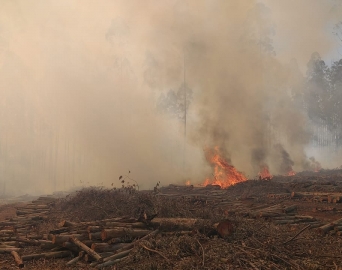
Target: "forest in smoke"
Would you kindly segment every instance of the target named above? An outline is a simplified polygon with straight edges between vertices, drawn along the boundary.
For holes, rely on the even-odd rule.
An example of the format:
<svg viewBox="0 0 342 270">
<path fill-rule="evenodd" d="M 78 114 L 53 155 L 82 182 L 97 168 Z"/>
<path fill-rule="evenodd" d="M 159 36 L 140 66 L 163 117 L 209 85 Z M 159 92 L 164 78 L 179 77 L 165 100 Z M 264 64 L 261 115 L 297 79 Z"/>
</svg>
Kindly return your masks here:
<svg viewBox="0 0 342 270">
<path fill-rule="evenodd" d="M 295 171 L 310 170 L 319 162 L 324 168 L 340 167 L 342 139 L 342 65 L 341 48 L 342 26 L 339 20 L 342 8 L 338 1 L 254 1 L 194 0 L 148 1 L 54 1 L 15 0 L 0 2 L 0 196 L 30 193 L 45 193 L 91 185 L 104 186 L 121 186 L 118 176 L 129 174 L 143 188 L 152 188 L 159 180 L 162 184 L 186 182 L 201 183 L 213 170 L 206 160 L 204 150 L 218 147 L 230 163 L 249 178 L 254 178 L 265 163 L 273 174 L 286 174 L 289 166 Z M 302 15 L 303 6 L 309 11 Z"/>
</svg>

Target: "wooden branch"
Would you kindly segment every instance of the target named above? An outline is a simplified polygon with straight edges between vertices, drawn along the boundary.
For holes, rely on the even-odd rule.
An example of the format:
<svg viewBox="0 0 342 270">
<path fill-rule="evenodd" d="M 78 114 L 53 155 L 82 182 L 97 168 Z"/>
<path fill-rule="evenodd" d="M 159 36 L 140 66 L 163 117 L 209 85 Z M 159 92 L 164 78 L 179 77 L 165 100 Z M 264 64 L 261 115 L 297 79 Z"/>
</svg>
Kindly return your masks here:
<svg viewBox="0 0 342 270">
<path fill-rule="evenodd" d="M 295 239 L 297 237 L 303 232 L 311 226 L 311 224 L 310 224 L 306 226 L 302 229 L 295 235 L 285 242 L 283 243 L 284 245 Z"/>
<path fill-rule="evenodd" d="M 202 245 L 201 244 L 197 238 L 197 241 L 200 246 L 202 250 L 202 264 L 203 268 L 205 264 L 205 258 L 204 249 Z"/>
<path fill-rule="evenodd" d="M 160 252 L 156 250 L 151 249 L 142 244 L 140 244 L 143 248 L 147 250 L 155 253 L 159 255 L 169 262 L 170 264 L 171 261 Z"/>
</svg>

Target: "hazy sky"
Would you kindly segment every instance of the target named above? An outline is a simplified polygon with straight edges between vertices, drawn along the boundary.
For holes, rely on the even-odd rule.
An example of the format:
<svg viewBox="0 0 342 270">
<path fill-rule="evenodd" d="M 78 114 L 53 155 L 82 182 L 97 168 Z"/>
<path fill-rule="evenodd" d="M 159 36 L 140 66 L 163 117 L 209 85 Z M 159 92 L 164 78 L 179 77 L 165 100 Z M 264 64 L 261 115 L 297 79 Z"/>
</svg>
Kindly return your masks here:
<svg viewBox="0 0 342 270">
<path fill-rule="evenodd" d="M 13 192 L 19 183 L 25 190 L 41 192 L 61 189 L 86 183 L 92 184 L 119 185 L 118 176 L 131 170 L 134 178 L 144 187 L 150 187 L 159 181 L 166 183 L 189 180 L 201 182 L 211 170 L 203 156 L 203 148 L 215 140 L 222 141 L 233 163 L 252 177 L 256 169 L 250 162 L 251 151 L 264 143 L 263 129 L 267 126 L 266 122 L 256 124 L 265 114 L 264 105 L 274 108 L 273 104 L 286 104 L 286 92 L 289 87 L 289 70 L 285 65 L 295 58 L 303 73 L 312 53 L 318 51 L 325 60 L 336 59 L 341 43 L 331 34 L 333 26 L 341 17 L 342 7 L 339 1 L 307 0 L 233 0 L 170 0 L 166 1 L 148 0 L 115 1 L 65 0 L 0 0 L 0 91 L 1 97 L 0 130 L 0 189 Z M 171 89 L 177 90 L 183 82 L 185 56 L 187 82 L 194 92 L 194 101 L 189 111 L 188 134 L 184 169 L 184 151 L 183 122 L 155 111 L 159 95 Z M 268 31 L 274 29 L 273 41 L 276 57 L 261 59 L 258 47 L 254 44 L 262 34 L 257 31 Z M 288 151 L 298 163 L 303 157 L 304 141 L 288 142 Z M 274 80 L 277 91 L 264 88 L 260 68 L 260 62 Z M 289 120 L 281 117 L 285 110 L 273 112 L 285 130 Z M 255 8 L 260 1 L 266 5 L 260 15 Z M 295 111 L 286 111 L 286 116 Z M 222 133 L 230 136 L 221 138 Z"/>
</svg>

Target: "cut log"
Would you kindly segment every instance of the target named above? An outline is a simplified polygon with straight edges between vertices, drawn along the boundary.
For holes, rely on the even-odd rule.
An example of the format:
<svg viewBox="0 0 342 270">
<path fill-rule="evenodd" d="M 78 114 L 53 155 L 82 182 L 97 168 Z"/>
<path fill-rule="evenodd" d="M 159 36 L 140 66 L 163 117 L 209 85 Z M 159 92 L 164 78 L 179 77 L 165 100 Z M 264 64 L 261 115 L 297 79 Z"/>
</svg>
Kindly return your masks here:
<svg viewBox="0 0 342 270">
<path fill-rule="evenodd" d="M 20 243 L 19 245 L 19 242 L 15 241 L 6 241 L 8 242 L 3 242 L 0 244 L 5 245 L 6 245 L 14 247 L 19 247 Z"/>
<path fill-rule="evenodd" d="M 289 206 L 283 209 L 284 214 L 285 213 L 289 213 L 297 210 L 298 206 L 296 205 L 292 205 L 290 206 Z"/>
<path fill-rule="evenodd" d="M 5 253 L 11 253 L 13 251 L 20 251 L 20 248 L 9 247 L 7 248 L 0 248 L 0 254 Z"/>
<path fill-rule="evenodd" d="M 125 257 L 132 251 L 132 249 L 128 249 L 128 250 L 123 251 L 115 254 L 104 259 L 104 262 L 111 261 Z"/>
<path fill-rule="evenodd" d="M 0 236 L 14 235 L 15 234 L 15 230 L 0 230 Z"/>
<path fill-rule="evenodd" d="M 102 240 L 102 235 L 101 231 L 99 232 L 89 233 L 88 236 L 89 240 Z"/>
<path fill-rule="evenodd" d="M 73 236 L 74 237 L 70 237 L 70 242 L 74 243 L 76 245 L 81 249 L 94 258 L 96 261 L 101 262 L 103 259 L 98 253 L 88 247 L 80 241 L 75 237 Z"/>
<path fill-rule="evenodd" d="M 64 242 L 63 244 L 58 246 L 58 247 L 62 247 L 67 249 L 75 253 L 79 253 L 81 251 L 79 247 L 73 243 L 71 242 Z"/>
<path fill-rule="evenodd" d="M 87 228 L 87 232 L 90 233 L 99 232 L 104 228 L 101 226 L 88 226 Z"/>
<path fill-rule="evenodd" d="M 106 243 L 95 243 L 91 245 L 91 249 L 99 253 L 106 252 L 115 251 L 128 245 L 128 244 L 123 243 L 113 244 L 113 245 Z"/>
<path fill-rule="evenodd" d="M 205 221 L 206 220 L 201 219 L 191 218 L 154 218 L 151 222 L 150 220 L 150 225 L 155 228 L 157 228 L 161 231 L 173 231 L 178 230 L 182 231 L 183 230 L 192 230 L 196 228 L 196 225 L 201 223 Z"/>
<path fill-rule="evenodd" d="M 49 250 L 54 248 L 58 246 L 57 244 L 52 243 L 52 241 L 46 240 L 40 240 L 41 245 L 41 249 L 44 249 Z"/>
<path fill-rule="evenodd" d="M 91 247 L 92 244 L 96 243 L 100 243 L 101 242 L 97 242 L 90 240 L 82 240 L 82 244 L 83 242 L 86 246 Z M 71 242 L 67 241 L 69 242 L 64 242 L 62 245 L 62 246 L 67 248 L 68 247 L 71 245 L 75 246 L 75 244 Z"/>
<path fill-rule="evenodd" d="M 222 238 L 226 238 L 232 235 L 234 231 L 234 227 L 232 222 L 229 220 L 223 220 L 216 224 L 214 224 L 214 227 L 218 233 Z"/>
<path fill-rule="evenodd" d="M 69 251 L 58 251 L 56 252 L 50 252 L 46 253 L 34 254 L 26 255 L 22 256 L 22 260 L 24 261 L 36 259 L 43 258 L 61 258 L 68 257 L 72 256 L 72 253 Z"/>
<path fill-rule="evenodd" d="M 106 222 L 105 225 L 106 228 L 118 227 L 135 228 L 146 228 L 146 224 L 141 222 L 132 222 L 128 223 L 118 222 Z"/>
<path fill-rule="evenodd" d="M 66 266 L 68 266 L 72 265 L 76 263 L 81 259 L 82 259 L 85 253 L 86 252 L 82 251 L 78 254 L 80 255 L 74 258 L 68 262 L 67 261 Z"/>
<path fill-rule="evenodd" d="M 74 227 L 80 225 L 77 223 L 70 222 L 68 221 L 64 220 L 59 223 L 58 224 L 59 227 Z"/>
<path fill-rule="evenodd" d="M 85 239 L 84 235 L 76 234 L 71 235 L 67 234 L 69 235 L 54 235 L 52 236 L 52 240 L 51 240 L 53 244 L 61 245 L 65 242 L 68 242 L 70 238 L 74 237 L 78 239 L 78 240 L 82 240 Z"/>
<path fill-rule="evenodd" d="M 150 230 L 130 229 L 122 227 L 123 228 L 107 229 L 103 229 L 101 233 L 101 237 L 103 241 L 104 240 L 112 238 L 128 236 L 134 237 L 141 237 L 146 235 L 150 233 L 151 232 Z"/>
<path fill-rule="evenodd" d="M 113 257 L 114 256 L 122 252 L 132 248 L 135 245 L 140 242 L 144 240 L 146 240 L 154 236 L 159 233 L 159 231 L 158 229 L 154 231 L 138 240 L 135 241 L 120 249 L 116 251 L 116 254 L 112 256 L 105 258 L 104 261 L 114 260 Z"/>
<path fill-rule="evenodd" d="M 321 234 L 325 234 L 331 230 L 333 230 L 334 227 L 342 224 L 342 218 L 337 220 L 336 220 L 332 222 L 326 224 L 318 228 L 318 232 Z"/>
<path fill-rule="evenodd" d="M 86 254 L 84 256 L 84 261 L 87 262 L 95 262 L 96 264 L 100 262 L 98 262 L 94 261 L 94 257 L 93 259 L 90 255 Z M 113 255 L 113 252 L 103 252 L 98 254 L 103 258 L 105 258 Z"/>
<path fill-rule="evenodd" d="M 19 268 L 23 268 L 24 266 L 24 265 L 23 261 L 19 255 L 16 251 L 11 251 L 12 256 L 13 256 L 15 261 Z"/>
<path fill-rule="evenodd" d="M 336 231 L 342 231 L 342 225 L 337 225 L 339 226 L 335 226 L 334 229 Z"/>
<path fill-rule="evenodd" d="M 104 263 L 100 264 L 95 267 L 98 269 L 103 269 L 105 267 L 110 266 L 123 260 L 128 255 L 121 257 L 123 258 L 108 261 Z"/>
</svg>

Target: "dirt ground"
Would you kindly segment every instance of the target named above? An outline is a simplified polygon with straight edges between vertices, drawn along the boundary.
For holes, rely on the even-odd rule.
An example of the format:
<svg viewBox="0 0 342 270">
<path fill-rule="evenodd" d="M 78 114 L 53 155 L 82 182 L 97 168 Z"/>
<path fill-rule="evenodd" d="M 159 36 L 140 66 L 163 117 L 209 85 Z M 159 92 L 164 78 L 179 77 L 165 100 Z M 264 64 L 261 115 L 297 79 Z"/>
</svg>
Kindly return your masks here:
<svg viewBox="0 0 342 270">
<path fill-rule="evenodd" d="M 153 191 L 138 191 L 133 187 L 129 186 L 119 189 L 86 188 L 57 201 L 50 210 L 47 220 L 41 223 L 35 230 L 42 234 L 58 228 L 57 224 L 62 220 L 74 222 L 84 222 L 124 216 L 129 216 L 138 219 L 143 212 L 146 216 L 194 218 L 204 219 L 211 224 L 227 219 L 234 227 L 233 232 L 223 238 L 217 231 L 213 231 L 210 226 L 195 226 L 191 232 L 161 232 L 147 240 L 142 241 L 135 245 L 129 255 L 106 269 L 342 269 L 342 237 L 336 228 L 323 233 L 319 230 L 321 226 L 342 218 L 342 170 L 328 170 L 317 173 L 305 172 L 290 177 L 278 176 L 269 181 L 263 180 L 250 180 L 223 190 L 216 186 L 202 187 L 172 185 L 163 187 L 158 187 Z M 61 259 L 41 259 L 25 262 L 25 269 L 98 269 L 81 260 L 71 267 L 64 266 L 71 258 Z M 15 262 L 10 254 L 0 254 L 0 269 L 17 269 Z M 2 205 L 0 209 L 0 221 L 14 216 L 17 205 Z M 297 209 L 287 215 L 283 214 L 267 216 L 267 211 L 261 210 L 270 207 L 280 207 L 285 210 L 293 206 Z M 21 243 L 21 255 L 43 252 L 39 246 L 33 247 Z M 278 223 L 285 218 L 300 218 L 285 224 Z M 336 200 L 328 203 L 327 194 L 333 194 Z M 132 241 L 135 239 L 125 239 L 124 241 Z"/>
</svg>

